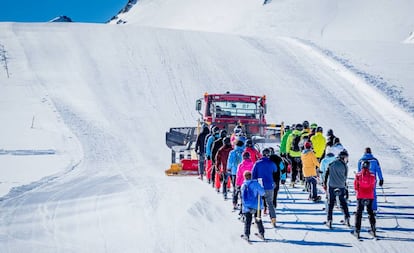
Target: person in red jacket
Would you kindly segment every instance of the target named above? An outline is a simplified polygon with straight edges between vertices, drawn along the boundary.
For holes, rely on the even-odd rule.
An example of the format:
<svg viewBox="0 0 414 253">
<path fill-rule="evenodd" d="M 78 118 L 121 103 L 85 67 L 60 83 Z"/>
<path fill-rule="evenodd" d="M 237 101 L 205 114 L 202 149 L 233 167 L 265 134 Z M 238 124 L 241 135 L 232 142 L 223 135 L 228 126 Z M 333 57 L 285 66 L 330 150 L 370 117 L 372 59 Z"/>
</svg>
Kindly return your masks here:
<svg viewBox="0 0 414 253">
<path fill-rule="evenodd" d="M 223 140 L 223 146 L 218 149 L 215 160 L 216 162 L 217 175 L 222 175 L 223 179 L 222 189 L 223 193 L 223 196 L 226 201 L 227 198 L 227 189 L 231 187 L 231 182 L 230 178 L 232 172 L 227 169 L 227 163 L 229 155 L 229 154 L 233 149 L 231 145 L 230 137 L 224 137 Z M 220 186 L 219 183 L 218 181 L 217 187 L 219 190 Z"/>
<path fill-rule="evenodd" d="M 372 204 L 374 197 L 374 193 L 376 181 L 375 175 L 371 173 L 369 169 L 370 165 L 369 161 L 363 161 L 362 168 L 361 172 L 357 173 L 354 182 L 354 187 L 356 192 L 357 204 L 357 209 L 355 219 L 355 228 L 354 235 L 358 238 L 360 237 L 360 233 L 361 225 L 362 214 L 364 210 L 364 206 L 366 206 L 369 217 L 371 228 L 371 233 L 375 238 L 376 234 L 376 229 L 375 224 L 376 222 L 375 215 L 372 208 Z"/>
<path fill-rule="evenodd" d="M 253 143 L 251 139 L 249 139 L 246 141 L 246 145 L 245 152 L 251 153 L 250 154 L 250 158 L 252 161 L 254 163 L 262 157 L 261 153 L 253 146 Z"/>
</svg>

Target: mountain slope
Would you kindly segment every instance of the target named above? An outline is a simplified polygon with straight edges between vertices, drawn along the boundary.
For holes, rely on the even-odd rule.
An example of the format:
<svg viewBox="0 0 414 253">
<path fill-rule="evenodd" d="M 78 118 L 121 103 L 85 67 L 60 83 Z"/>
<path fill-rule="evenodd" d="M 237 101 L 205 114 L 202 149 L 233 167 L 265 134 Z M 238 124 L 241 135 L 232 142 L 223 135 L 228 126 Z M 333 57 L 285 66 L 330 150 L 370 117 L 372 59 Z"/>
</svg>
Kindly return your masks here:
<svg viewBox="0 0 414 253">
<path fill-rule="evenodd" d="M 237 244 L 242 228 L 230 206 L 207 185 L 193 178 L 166 178 L 163 172 L 168 166 L 170 154 L 164 143 L 164 132 L 171 126 L 194 126 L 198 115 L 193 109 L 193 102 L 205 92 L 235 92 L 267 95 L 269 106 L 269 122 L 297 123 L 305 119 L 317 122 L 325 128 L 333 128 L 351 154 L 350 171 L 355 169 L 356 161 L 366 145 L 370 145 L 381 161 L 387 176 L 387 194 L 397 191 L 407 195 L 407 200 L 389 195 L 390 204 L 380 203 L 385 211 L 379 226 L 391 240 L 385 245 L 375 245 L 368 252 L 384 251 L 403 248 L 410 239 L 395 226 L 392 213 L 399 224 L 408 230 L 413 227 L 412 221 L 392 211 L 399 206 L 409 206 L 411 199 L 408 186 L 411 182 L 389 174 L 412 174 L 412 138 L 412 118 L 394 106 L 354 75 L 310 46 L 296 39 L 285 38 L 263 39 L 252 37 L 137 27 L 77 24 L 0 24 L 2 32 L 0 39 L 11 57 L 9 63 L 11 78 L 1 75 L 1 83 L 12 90 L 27 86 L 25 94 L 15 92 L 17 100 L 49 98 L 43 109 L 53 113 L 43 119 L 44 125 L 39 131 L 47 133 L 52 131 L 64 141 L 54 141 L 56 155 L 73 158 L 66 161 L 67 169 L 15 189 L 1 199 L 0 234 L 0 252 L 137 252 L 227 251 L 250 252 L 244 243 Z M 293 204 L 282 191 L 278 213 L 282 228 L 277 234 L 267 231 L 273 243 L 253 246 L 257 252 L 267 252 L 277 245 L 288 252 L 300 252 L 310 246 L 316 246 L 322 252 L 367 252 L 350 236 L 344 238 L 344 228 L 334 232 L 324 230 L 322 205 L 309 205 L 301 189 L 291 189 L 298 201 Z M 19 167 L 20 156 L 7 163 L 10 168 Z M 19 117 L 10 118 L 9 124 L 18 126 L 23 122 Z M 15 128 L 8 136 L 20 136 L 19 128 Z M 82 147 L 70 142 L 73 134 Z M 366 94 L 377 98 L 368 104 Z M 43 169 L 32 163 L 28 170 Z M 40 139 L 34 148 L 39 148 L 46 140 Z M 18 117 L 23 112 L 9 108 Z M 0 93 L 1 101 L 7 101 L 6 94 Z M 65 132 L 65 127 L 71 130 L 71 134 Z M 334 220 L 341 219 L 338 212 Z M 406 137 L 401 143 L 401 133 Z M 53 127 L 63 123 L 64 127 Z M 51 161 L 48 166 L 56 166 Z M 395 188 L 398 181 L 400 188 Z"/>
<path fill-rule="evenodd" d="M 111 21 L 114 23 L 121 19 L 128 24 L 162 27 L 187 30 L 194 30 L 244 34 L 264 36 L 268 35 L 293 36 L 310 39 L 361 40 L 371 40 L 402 41 L 408 37 L 413 28 L 414 20 L 411 11 L 414 7 L 414 3 L 409 0 L 399 0 L 395 1 L 379 0 L 358 1 L 324 0 L 308 1 L 304 0 L 284 1 L 271 1 L 266 5 L 262 5 L 263 1 L 237 0 L 222 1 L 218 0 L 204 1 L 195 1 L 179 0 L 175 1 L 161 0 L 139 0 L 134 7 L 127 12 L 119 15 L 118 20 Z"/>
</svg>

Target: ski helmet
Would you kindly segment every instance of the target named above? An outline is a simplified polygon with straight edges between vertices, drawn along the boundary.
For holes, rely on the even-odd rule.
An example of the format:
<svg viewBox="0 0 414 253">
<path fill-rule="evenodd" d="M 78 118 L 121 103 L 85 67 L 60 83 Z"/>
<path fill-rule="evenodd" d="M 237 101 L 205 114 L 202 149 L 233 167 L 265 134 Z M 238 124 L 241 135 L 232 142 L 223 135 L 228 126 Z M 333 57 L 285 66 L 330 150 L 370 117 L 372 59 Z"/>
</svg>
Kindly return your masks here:
<svg viewBox="0 0 414 253">
<path fill-rule="evenodd" d="M 342 150 L 339 154 L 338 157 L 342 159 L 349 156 L 349 155 L 346 149 Z"/>
<path fill-rule="evenodd" d="M 223 129 L 223 130 L 220 131 L 220 137 L 223 138 L 227 136 L 227 131 Z"/>
<path fill-rule="evenodd" d="M 329 129 L 327 132 L 327 136 L 333 136 L 334 134 L 332 129 Z"/>
<path fill-rule="evenodd" d="M 245 152 L 244 151 L 242 155 L 244 159 L 249 159 L 250 157 L 250 153 L 246 151 Z"/>
<path fill-rule="evenodd" d="M 370 165 L 370 162 L 369 161 L 364 161 L 362 164 L 362 168 L 365 169 L 363 168 L 369 169 Z"/>
<path fill-rule="evenodd" d="M 227 145 L 231 145 L 230 137 L 225 137 L 223 140 L 223 144 L 229 146 Z"/>
<path fill-rule="evenodd" d="M 309 127 L 309 123 L 306 119 L 305 122 L 304 120 L 302 124 L 304 129 L 310 128 Z"/>
<path fill-rule="evenodd" d="M 302 131 L 304 128 L 305 127 L 301 124 L 296 124 L 295 129 L 299 131 Z"/>
<path fill-rule="evenodd" d="M 269 148 L 265 148 L 264 150 L 263 148 L 262 155 L 265 157 L 269 157 L 270 155 L 270 149 Z"/>
<path fill-rule="evenodd" d="M 248 139 L 246 142 L 246 146 L 249 147 L 253 147 L 253 143 L 251 139 Z"/>
<path fill-rule="evenodd" d="M 304 145 L 305 150 L 306 149 L 310 149 L 312 147 L 312 143 L 310 142 L 305 142 Z"/>
<path fill-rule="evenodd" d="M 215 126 L 212 128 L 212 133 L 214 134 L 218 134 L 220 130 L 219 127 Z"/>
<path fill-rule="evenodd" d="M 316 129 L 316 132 L 323 132 L 323 128 L 320 126 L 319 125 Z"/>
<path fill-rule="evenodd" d="M 311 129 L 314 129 L 318 127 L 317 123 L 312 123 L 310 126 Z"/>
</svg>

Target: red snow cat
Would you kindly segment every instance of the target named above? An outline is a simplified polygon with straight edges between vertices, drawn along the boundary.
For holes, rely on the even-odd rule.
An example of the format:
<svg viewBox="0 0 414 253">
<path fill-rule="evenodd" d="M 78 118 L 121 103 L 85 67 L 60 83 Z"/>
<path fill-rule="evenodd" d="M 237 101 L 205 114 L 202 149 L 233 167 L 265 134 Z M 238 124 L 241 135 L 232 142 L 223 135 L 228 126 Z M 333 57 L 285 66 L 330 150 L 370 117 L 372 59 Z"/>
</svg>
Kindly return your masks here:
<svg viewBox="0 0 414 253">
<path fill-rule="evenodd" d="M 164 172 L 169 176 L 194 175 L 198 175 L 198 162 L 197 155 L 194 151 L 197 136 L 200 132 L 203 124 L 218 126 L 221 129 L 225 129 L 230 135 L 236 126 L 240 126 L 245 137 L 252 140 L 256 147 L 260 149 L 265 145 L 277 147 L 283 133 L 283 124 L 267 124 L 265 117 L 266 111 L 266 96 L 261 96 L 226 93 L 222 94 L 211 94 L 205 93 L 203 97 L 196 100 L 196 109 L 201 116 L 196 127 L 178 127 L 170 128 L 166 135 L 166 144 L 171 150 L 171 167 Z"/>
</svg>

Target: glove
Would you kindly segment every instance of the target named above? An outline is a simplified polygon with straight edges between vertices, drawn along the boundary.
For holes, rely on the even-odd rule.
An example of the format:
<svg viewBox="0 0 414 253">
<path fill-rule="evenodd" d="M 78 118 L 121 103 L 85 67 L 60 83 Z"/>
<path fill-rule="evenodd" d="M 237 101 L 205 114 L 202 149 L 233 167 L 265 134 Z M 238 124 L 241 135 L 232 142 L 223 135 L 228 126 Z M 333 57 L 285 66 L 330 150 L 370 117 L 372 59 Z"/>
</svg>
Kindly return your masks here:
<svg viewBox="0 0 414 253">
<path fill-rule="evenodd" d="M 284 185 L 286 181 L 287 180 L 281 180 L 281 184 Z"/>
<path fill-rule="evenodd" d="M 384 181 L 385 180 L 381 179 L 379 181 L 379 186 L 383 186 Z"/>
</svg>

